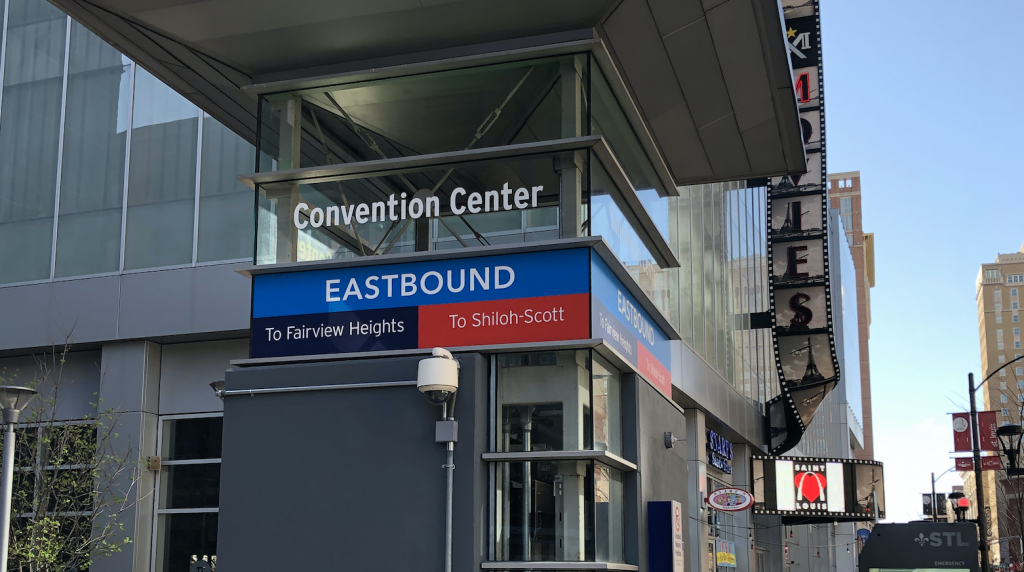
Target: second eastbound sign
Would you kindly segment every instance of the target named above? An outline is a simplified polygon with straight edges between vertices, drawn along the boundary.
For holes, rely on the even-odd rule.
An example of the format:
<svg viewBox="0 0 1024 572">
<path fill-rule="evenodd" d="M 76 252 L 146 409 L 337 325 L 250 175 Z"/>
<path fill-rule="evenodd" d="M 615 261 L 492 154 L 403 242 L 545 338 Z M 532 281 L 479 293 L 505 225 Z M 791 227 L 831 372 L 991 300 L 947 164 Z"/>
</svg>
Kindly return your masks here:
<svg viewBox="0 0 1024 572">
<path fill-rule="evenodd" d="M 251 335 L 251 357 L 258 358 L 394 350 L 435 347 L 458 347 L 603 338 L 660 390 L 671 394 L 670 353 L 668 338 L 598 256 L 587 248 L 571 249 L 370 266 L 253 275 Z"/>
</svg>

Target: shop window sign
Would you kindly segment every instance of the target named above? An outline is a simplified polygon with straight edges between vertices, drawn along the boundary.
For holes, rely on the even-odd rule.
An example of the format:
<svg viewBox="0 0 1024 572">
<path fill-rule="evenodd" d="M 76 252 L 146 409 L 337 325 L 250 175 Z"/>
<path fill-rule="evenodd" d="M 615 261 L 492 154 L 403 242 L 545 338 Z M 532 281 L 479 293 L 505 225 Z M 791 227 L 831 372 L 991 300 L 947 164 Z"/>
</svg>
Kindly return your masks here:
<svg viewBox="0 0 1024 572">
<path fill-rule="evenodd" d="M 732 448 L 732 443 L 722 437 L 712 430 L 708 430 L 707 437 L 708 463 L 729 475 L 732 473 L 731 461 L 733 457 Z"/>
</svg>

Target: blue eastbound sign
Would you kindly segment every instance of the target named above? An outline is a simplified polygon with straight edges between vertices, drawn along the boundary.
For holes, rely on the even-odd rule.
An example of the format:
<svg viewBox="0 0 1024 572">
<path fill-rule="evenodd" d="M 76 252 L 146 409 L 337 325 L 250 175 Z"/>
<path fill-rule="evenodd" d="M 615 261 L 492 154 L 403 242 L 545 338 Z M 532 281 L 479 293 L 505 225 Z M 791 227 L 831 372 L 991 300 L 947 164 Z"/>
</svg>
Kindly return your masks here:
<svg viewBox="0 0 1024 572">
<path fill-rule="evenodd" d="M 462 347 L 602 338 L 666 395 L 671 395 L 671 352 L 668 338 L 597 253 L 589 248 L 567 249 L 450 259 L 427 259 L 423 261 L 260 274 L 253 275 L 251 334 L 251 358 L 398 350 L 435 347 Z"/>
<path fill-rule="evenodd" d="M 575 249 L 530 253 L 295 272 L 253 276 L 252 357 L 263 357 L 394 350 L 443 346 L 451 347 L 589 338 L 588 309 L 588 249 Z"/>
<path fill-rule="evenodd" d="M 669 339 L 640 304 L 623 286 L 605 262 L 596 254 L 592 256 L 591 269 L 592 320 L 595 337 L 602 338 L 635 366 L 641 374 L 667 395 L 671 397 L 671 348 Z"/>
</svg>

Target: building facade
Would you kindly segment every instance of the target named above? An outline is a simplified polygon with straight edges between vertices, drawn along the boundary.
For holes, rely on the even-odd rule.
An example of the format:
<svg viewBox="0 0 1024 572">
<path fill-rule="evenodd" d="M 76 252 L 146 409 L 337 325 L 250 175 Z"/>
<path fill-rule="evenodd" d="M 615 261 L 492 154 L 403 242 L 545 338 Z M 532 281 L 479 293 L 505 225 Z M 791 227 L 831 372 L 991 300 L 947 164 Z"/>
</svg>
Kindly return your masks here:
<svg viewBox="0 0 1024 572">
<path fill-rule="evenodd" d="M 282 269 L 355 272 L 389 265 L 458 264 L 462 261 L 587 256 L 588 267 L 550 266 L 542 291 L 604 268 L 643 329 L 633 343 L 656 338 L 665 377 L 630 360 L 626 336 L 601 336 L 586 308 L 586 334 L 555 339 L 553 324 L 526 341 L 474 339 L 446 344 L 460 360 L 453 557 L 456 569 L 649 569 L 647 502 L 679 501 L 687 571 L 717 570 L 720 542 L 731 543 L 738 570 L 783 572 L 799 562 L 813 570 L 849 570 L 846 528 L 782 526 L 780 518 L 716 511 L 705 500 L 717 487 L 751 488 L 750 456 L 766 450 L 765 404 L 780 393 L 771 331 L 755 318 L 769 311 L 765 177 L 804 169 L 793 81 L 776 2 L 729 2 L 717 11 L 694 5 L 606 3 L 523 22 L 523 6 L 458 3 L 464 27 L 450 26 L 452 6 L 400 11 L 445 37 L 392 33 L 402 22 L 386 12 L 319 12 L 316 20 L 282 19 L 260 12 L 245 26 L 182 6 L 131 13 L 39 0 L 5 0 L 0 85 L 0 318 L 0 366 L 6 381 L 25 382 L 39 376 L 36 356 L 68 346 L 60 380 L 44 378 L 42 392 L 60 396 L 57 417 L 70 423 L 109 407 L 120 411 L 120 453 L 141 467 L 120 518 L 133 542 L 121 552 L 91 564 L 96 571 L 183 572 L 204 562 L 230 570 L 339 564 L 365 570 L 440 567 L 444 449 L 430 436 L 439 412 L 408 385 L 428 347 L 383 347 L 381 319 L 360 317 L 378 332 L 356 349 L 317 355 L 261 355 L 260 339 L 278 315 L 261 314 L 253 283 Z M 835 391 L 817 435 L 832 445 L 804 451 L 848 458 L 851 438 L 844 391 Z M 354 46 L 317 27 L 325 17 L 362 37 Z M 405 296 L 404 272 L 375 287 Z M 285 389 L 295 390 L 242 398 L 235 392 Z M 228 393 L 217 398 L 208 383 L 224 379 Z M 245 36 L 246 51 L 222 51 Z M 320 38 L 316 49 L 295 38 Z"/>
<path fill-rule="evenodd" d="M 998 255 L 993 263 L 982 264 L 976 283 L 976 293 L 983 379 L 999 369 L 998 374 L 982 387 L 984 398 L 983 409 L 996 412 L 997 424 L 1020 424 L 1024 399 L 1024 365 L 1020 362 L 1004 367 L 1009 362 L 1022 356 L 1020 330 L 1020 295 L 1024 289 L 1024 244 L 1020 252 Z M 991 557 L 995 561 L 1020 563 L 1021 559 L 1020 544 L 1012 539 L 1020 537 L 1022 527 L 1021 486 L 1018 479 L 1008 479 L 1003 471 L 985 471 L 983 476 L 986 498 L 985 516 L 990 523 L 989 538 L 999 540 L 999 551 L 992 550 Z M 973 473 L 962 473 L 965 483 L 965 490 L 972 503 L 972 507 L 976 506 L 976 486 Z"/>
<path fill-rule="evenodd" d="M 859 403 L 854 401 L 851 405 L 863 431 L 863 449 L 856 451 L 856 459 L 874 459 L 870 372 L 870 353 L 869 349 L 871 314 L 870 290 L 875 284 L 874 253 L 874 234 L 863 231 L 861 180 L 859 171 L 829 174 L 828 181 L 831 208 L 838 209 L 845 234 L 845 244 L 852 255 L 856 277 L 856 290 L 848 295 L 856 300 L 859 359 L 855 364 L 848 361 L 848 368 L 856 368 L 861 380 L 858 391 Z"/>
</svg>

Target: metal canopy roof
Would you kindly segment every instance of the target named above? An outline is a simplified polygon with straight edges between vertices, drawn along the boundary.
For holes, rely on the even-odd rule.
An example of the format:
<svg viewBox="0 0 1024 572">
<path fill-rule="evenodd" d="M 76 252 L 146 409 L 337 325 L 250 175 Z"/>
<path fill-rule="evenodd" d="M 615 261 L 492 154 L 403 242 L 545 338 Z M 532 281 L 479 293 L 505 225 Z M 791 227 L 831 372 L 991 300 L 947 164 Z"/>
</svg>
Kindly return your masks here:
<svg viewBox="0 0 1024 572">
<path fill-rule="evenodd" d="M 254 84 L 287 84 L 305 78 L 395 68 L 399 71 L 424 64 L 500 52 L 510 53 L 585 44 L 598 46 L 599 60 L 617 67 L 625 106 L 642 138 L 650 140 L 662 156 L 658 166 L 679 184 L 749 178 L 805 171 L 805 159 L 781 12 L 777 0 L 173 0 L 49 0 L 231 128 L 254 143 L 256 128 Z"/>
</svg>

